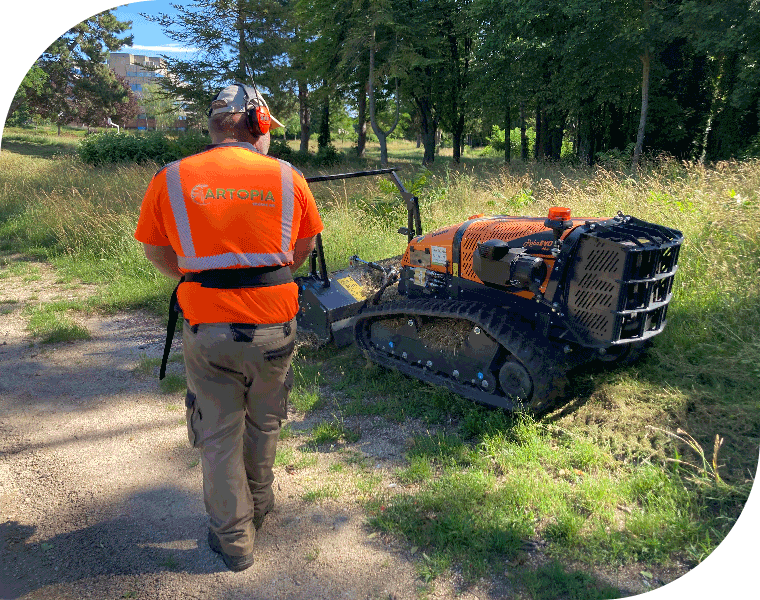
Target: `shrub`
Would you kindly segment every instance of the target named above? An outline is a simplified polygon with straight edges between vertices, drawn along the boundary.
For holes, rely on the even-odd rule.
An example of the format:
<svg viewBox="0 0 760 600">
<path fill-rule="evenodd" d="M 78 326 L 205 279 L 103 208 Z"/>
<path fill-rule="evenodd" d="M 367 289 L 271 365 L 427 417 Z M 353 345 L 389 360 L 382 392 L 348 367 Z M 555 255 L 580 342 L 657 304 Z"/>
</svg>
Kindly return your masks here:
<svg viewBox="0 0 760 600">
<path fill-rule="evenodd" d="M 343 155 L 331 144 L 320 147 L 314 158 L 314 162 L 315 166 L 326 167 L 332 167 L 343 161 Z"/>
<path fill-rule="evenodd" d="M 79 157 L 83 162 L 94 165 L 99 165 L 107 163 L 130 162 L 143 163 L 149 161 L 164 164 L 201 151 L 209 142 L 208 137 L 197 133 L 184 134 L 174 137 L 168 135 L 162 132 L 151 132 L 142 134 L 104 132 L 87 136 L 80 144 L 78 150 Z"/>
<path fill-rule="evenodd" d="M 287 161 L 300 168 L 309 167 L 332 167 L 340 163 L 344 162 L 345 156 L 331 144 L 324 146 L 315 154 L 309 152 L 297 151 L 292 150 L 288 144 L 281 140 L 272 140 L 270 144 L 268 155 Z"/>
<path fill-rule="evenodd" d="M 760 158 L 760 133 L 751 140 L 749 144 L 744 153 L 743 158 L 747 159 L 750 158 Z"/>
<path fill-rule="evenodd" d="M 486 138 L 487 142 L 485 153 L 491 155 L 503 156 L 506 142 L 506 135 L 505 130 L 501 129 L 497 125 L 493 125 L 491 135 Z M 511 147 L 511 154 L 513 158 L 519 158 L 521 155 L 521 133 L 519 128 L 515 128 L 511 130 L 509 135 Z M 530 126 L 526 131 L 528 142 L 528 148 L 529 156 L 532 155 L 535 143 L 535 130 Z M 564 143 L 563 145 L 563 154 L 564 152 Z"/>
<path fill-rule="evenodd" d="M 286 141 L 278 139 L 272 139 L 270 145 L 268 155 L 290 162 L 292 162 L 294 153 L 293 151 Z"/>
</svg>

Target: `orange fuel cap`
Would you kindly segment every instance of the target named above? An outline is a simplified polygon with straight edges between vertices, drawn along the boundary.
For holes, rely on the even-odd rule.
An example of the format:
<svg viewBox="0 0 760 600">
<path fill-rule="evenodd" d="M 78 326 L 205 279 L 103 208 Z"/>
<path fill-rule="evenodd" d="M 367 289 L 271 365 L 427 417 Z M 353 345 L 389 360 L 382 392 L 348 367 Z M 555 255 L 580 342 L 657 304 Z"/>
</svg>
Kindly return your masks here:
<svg viewBox="0 0 760 600">
<path fill-rule="evenodd" d="M 482 213 L 478 213 L 478 214 L 472 215 L 467 219 L 470 220 L 484 217 L 485 215 Z"/>
<path fill-rule="evenodd" d="M 550 207 L 548 214 L 548 219 L 554 221 L 565 221 L 570 220 L 571 216 L 571 209 L 564 207 Z"/>
</svg>

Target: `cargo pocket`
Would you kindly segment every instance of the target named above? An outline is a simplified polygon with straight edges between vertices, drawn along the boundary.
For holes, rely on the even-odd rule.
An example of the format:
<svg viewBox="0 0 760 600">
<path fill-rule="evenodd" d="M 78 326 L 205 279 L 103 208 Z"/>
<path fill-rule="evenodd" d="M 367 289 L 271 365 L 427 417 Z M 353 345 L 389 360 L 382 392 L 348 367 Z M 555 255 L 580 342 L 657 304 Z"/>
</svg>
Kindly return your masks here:
<svg viewBox="0 0 760 600">
<path fill-rule="evenodd" d="M 196 406 L 196 398 L 195 394 L 188 390 L 186 396 L 185 402 L 186 408 L 186 417 L 188 433 L 188 439 L 191 446 L 197 448 L 200 440 L 199 431 L 200 431 L 199 424 L 202 417 L 200 410 Z"/>
<path fill-rule="evenodd" d="M 292 365 L 288 369 L 283 385 L 284 391 L 281 410 L 282 410 L 282 415 L 281 419 L 286 419 L 288 411 L 288 398 L 291 391 L 294 385 L 294 375 Z"/>
</svg>

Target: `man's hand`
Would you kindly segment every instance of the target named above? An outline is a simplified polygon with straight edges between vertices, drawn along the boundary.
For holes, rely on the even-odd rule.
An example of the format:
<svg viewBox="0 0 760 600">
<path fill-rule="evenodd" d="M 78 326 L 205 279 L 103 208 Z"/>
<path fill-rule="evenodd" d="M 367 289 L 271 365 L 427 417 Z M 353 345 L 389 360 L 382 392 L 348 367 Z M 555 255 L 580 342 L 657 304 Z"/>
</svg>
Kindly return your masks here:
<svg viewBox="0 0 760 600">
<path fill-rule="evenodd" d="M 157 269 L 161 273 L 173 279 L 178 280 L 183 276 L 178 267 L 177 254 L 171 246 L 155 246 L 143 243 L 145 253 L 147 258 Z"/>
<path fill-rule="evenodd" d="M 315 247 L 315 243 L 316 235 L 311 237 L 298 239 L 295 243 L 293 252 L 294 262 L 290 267 L 292 273 L 295 273 L 300 266 L 304 263 Z"/>
</svg>

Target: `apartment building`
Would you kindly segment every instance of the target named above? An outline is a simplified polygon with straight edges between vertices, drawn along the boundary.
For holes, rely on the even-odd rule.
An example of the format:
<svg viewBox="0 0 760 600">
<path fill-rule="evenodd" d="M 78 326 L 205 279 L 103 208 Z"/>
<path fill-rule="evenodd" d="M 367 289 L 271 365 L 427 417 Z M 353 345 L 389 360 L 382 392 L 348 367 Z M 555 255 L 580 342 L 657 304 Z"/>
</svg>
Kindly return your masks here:
<svg viewBox="0 0 760 600">
<path fill-rule="evenodd" d="M 125 53 L 115 53 L 111 52 L 106 63 L 115 73 L 124 77 L 135 94 L 139 103 L 143 93 L 144 86 L 159 83 L 159 78 L 166 76 L 161 57 L 155 57 Z M 156 128 L 155 118 L 149 117 L 144 106 L 140 106 L 140 112 L 136 118 L 126 124 L 126 128 L 142 130 L 148 129 L 152 130 Z M 171 128 L 185 131 L 187 123 L 185 115 L 179 115 Z"/>
</svg>

